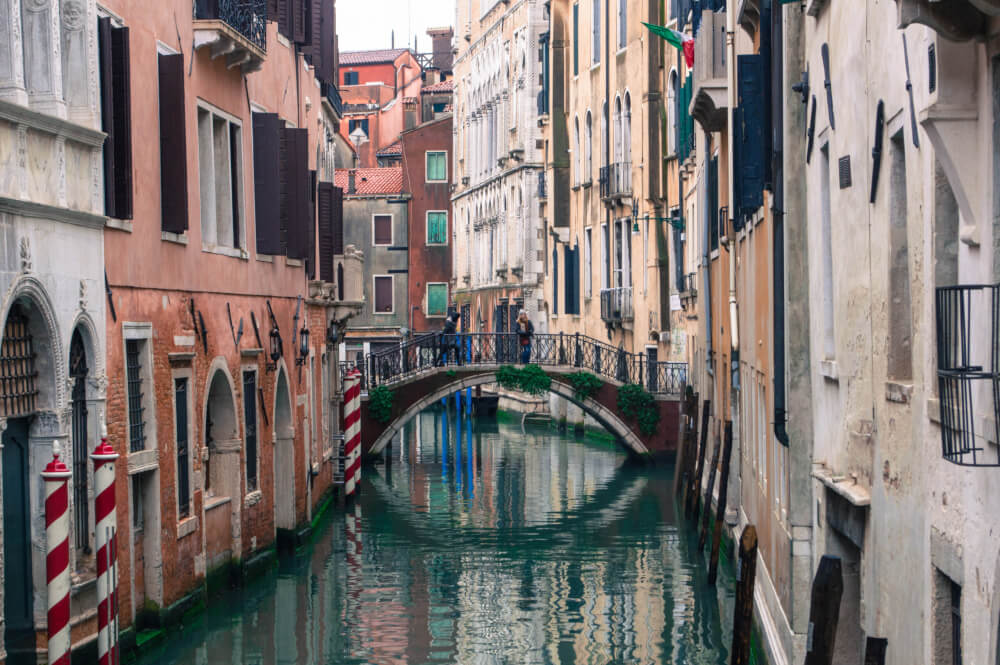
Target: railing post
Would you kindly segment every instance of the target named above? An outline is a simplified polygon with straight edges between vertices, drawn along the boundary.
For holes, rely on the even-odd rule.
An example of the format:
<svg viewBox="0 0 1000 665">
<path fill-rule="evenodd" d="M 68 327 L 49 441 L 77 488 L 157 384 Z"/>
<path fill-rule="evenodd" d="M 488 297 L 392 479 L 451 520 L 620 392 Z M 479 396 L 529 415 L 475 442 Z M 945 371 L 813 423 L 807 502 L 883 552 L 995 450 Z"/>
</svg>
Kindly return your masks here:
<svg viewBox="0 0 1000 665">
<path fill-rule="evenodd" d="M 580 336 L 578 331 L 575 335 L 574 358 L 574 366 L 579 368 L 582 364 L 582 351 L 580 345 Z"/>
<path fill-rule="evenodd" d="M 376 371 L 376 362 L 374 354 L 369 354 L 369 368 L 370 386 L 373 387 L 377 386 L 378 382 Z"/>
<path fill-rule="evenodd" d="M 560 331 L 559 336 L 559 351 L 558 364 L 561 365 L 566 364 L 566 360 L 564 346 L 564 333 Z"/>
</svg>

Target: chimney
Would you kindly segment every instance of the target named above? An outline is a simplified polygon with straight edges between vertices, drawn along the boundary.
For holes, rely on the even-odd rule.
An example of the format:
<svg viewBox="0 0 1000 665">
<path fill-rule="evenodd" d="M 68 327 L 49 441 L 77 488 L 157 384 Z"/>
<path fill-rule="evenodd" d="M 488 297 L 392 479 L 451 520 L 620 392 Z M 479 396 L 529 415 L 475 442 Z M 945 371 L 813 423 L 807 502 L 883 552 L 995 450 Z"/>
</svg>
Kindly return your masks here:
<svg viewBox="0 0 1000 665">
<path fill-rule="evenodd" d="M 349 170 L 348 175 L 348 189 L 347 194 L 352 195 L 356 193 L 356 170 Z"/>
<path fill-rule="evenodd" d="M 391 48 L 393 49 L 395 48 L 394 43 L 394 30 L 392 30 L 391 33 Z"/>
<path fill-rule="evenodd" d="M 445 73 L 452 71 L 453 63 L 452 48 L 451 44 L 454 36 L 454 30 L 450 27 L 446 28 L 431 28 L 427 30 L 427 34 L 432 38 L 432 62 L 434 67 Z"/>
</svg>

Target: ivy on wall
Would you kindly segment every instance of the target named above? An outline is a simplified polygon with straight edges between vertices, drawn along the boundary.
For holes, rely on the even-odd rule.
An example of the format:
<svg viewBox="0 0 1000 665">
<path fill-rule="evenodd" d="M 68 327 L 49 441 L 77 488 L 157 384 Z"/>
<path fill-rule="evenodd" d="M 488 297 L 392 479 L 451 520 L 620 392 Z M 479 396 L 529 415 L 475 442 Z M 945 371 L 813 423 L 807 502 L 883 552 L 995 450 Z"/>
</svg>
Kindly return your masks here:
<svg viewBox="0 0 1000 665">
<path fill-rule="evenodd" d="M 573 388 L 577 399 L 583 400 L 592 397 L 603 384 L 603 381 L 593 374 L 586 371 L 580 371 L 566 375 L 567 380 Z"/>
<path fill-rule="evenodd" d="M 503 388 L 527 393 L 538 396 L 546 394 L 551 389 L 551 378 L 537 365 L 531 364 L 521 368 L 509 365 L 503 365 L 496 372 L 497 383 Z"/>
<path fill-rule="evenodd" d="M 619 387 L 617 401 L 618 407 L 623 416 L 638 423 L 640 430 L 644 435 L 649 436 L 655 433 L 660 419 L 660 412 L 652 395 L 639 384 L 627 384 Z"/>
<path fill-rule="evenodd" d="M 375 420 L 384 425 L 389 423 L 392 418 L 392 413 L 395 397 L 394 391 L 384 386 L 378 386 L 369 391 L 369 412 Z"/>
</svg>

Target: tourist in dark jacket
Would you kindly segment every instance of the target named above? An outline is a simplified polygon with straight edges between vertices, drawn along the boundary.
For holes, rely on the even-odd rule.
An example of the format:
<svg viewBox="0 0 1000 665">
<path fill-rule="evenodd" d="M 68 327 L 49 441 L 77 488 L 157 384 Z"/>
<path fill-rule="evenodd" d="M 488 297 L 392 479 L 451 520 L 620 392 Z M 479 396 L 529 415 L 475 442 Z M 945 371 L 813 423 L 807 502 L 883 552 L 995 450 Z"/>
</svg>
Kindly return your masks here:
<svg viewBox="0 0 1000 665">
<path fill-rule="evenodd" d="M 526 311 L 522 309 L 519 313 L 516 323 L 516 330 L 520 347 L 520 360 L 523 365 L 529 362 L 531 355 L 532 340 L 534 332 L 533 324 L 528 318 Z"/>
<path fill-rule="evenodd" d="M 457 341 L 457 328 L 460 315 L 458 312 L 452 312 L 446 317 L 440 337 L 438 356 L 434 364 L 438 366 L 443 366 L 447 364 L 449 351 L 454 348 L 456 357 L 456 363 L 461 365 L 461 355 Z"/>
</svg>

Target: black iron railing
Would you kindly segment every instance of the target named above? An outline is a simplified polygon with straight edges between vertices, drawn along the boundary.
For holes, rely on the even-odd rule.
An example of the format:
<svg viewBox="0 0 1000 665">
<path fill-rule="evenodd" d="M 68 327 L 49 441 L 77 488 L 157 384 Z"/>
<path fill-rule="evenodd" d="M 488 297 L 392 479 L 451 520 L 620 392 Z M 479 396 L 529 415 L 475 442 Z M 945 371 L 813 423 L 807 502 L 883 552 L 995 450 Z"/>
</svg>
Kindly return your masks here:
<svg viewBox="0 0 1000 665">
<path fill-rule="evenodd" d="M 364 376 L 365 374 L 366 364 L 362 362 L 342 361 L 339 364 L 339 372 L 340 392 L 344 393 L 344 383 L 347 372 L 356 369 L 362 373 L 362 387 L 366 386 Z"/>
<path fill-rule="evenodd" d="M 266 25 L 267 19 L 266 0 L 197 0 L 195 7 L 195 19 L 213 19 L 222 20 L 262 50 L 266 50 Z"/>
<path fill-rule="evenodd" d="M 371 353 L 366 356 L 367 372 L 363 378 L 363 389 L 367 390 L 379 385 L 391 385 L 404 379 L 443 366 L 490 366 L 520 363 L 521 348 L 517 333 L 463 333 L 451 335 L 428 333 L 414 338 L 394 348 Z M 535 334 L 532 338 L 529 362 L 547 367 L 577 368 L 623 384 L 634 383 L 643 384 L 651 393 L 680 395 L 687 380 L 687 363 L 651 362 L 645 354 L 634 354 L 583 335 Z"/>
<path fill-rule="evenodd" d="M 945 460 L 964 466 L 1000 466 L 1000 447 L 985 445 L 986 432 L 976 432 L 976 420 L 982 416 L 1000 426 L 1000 284 L 992 285 L 965 285 L 937 288 L 936 293 L 936 318 L 938 377 L 942 450 Z"/>
<path fill-rule="evenodd" d="M 599 177 L 601 198 L 606 199 L 632 196 L 632 174 L 630 161 L 624 161 L 601 167 Z"/>
<path fill-rule="evenodd" d="M 602 289 L 600 293 L 601 305 L 601 316 L 603 321 L 610 323 L 619 323 L 633 320 L 634 314 L 631 287 L 616 287 L 618 288 Z"/>
</svg>

